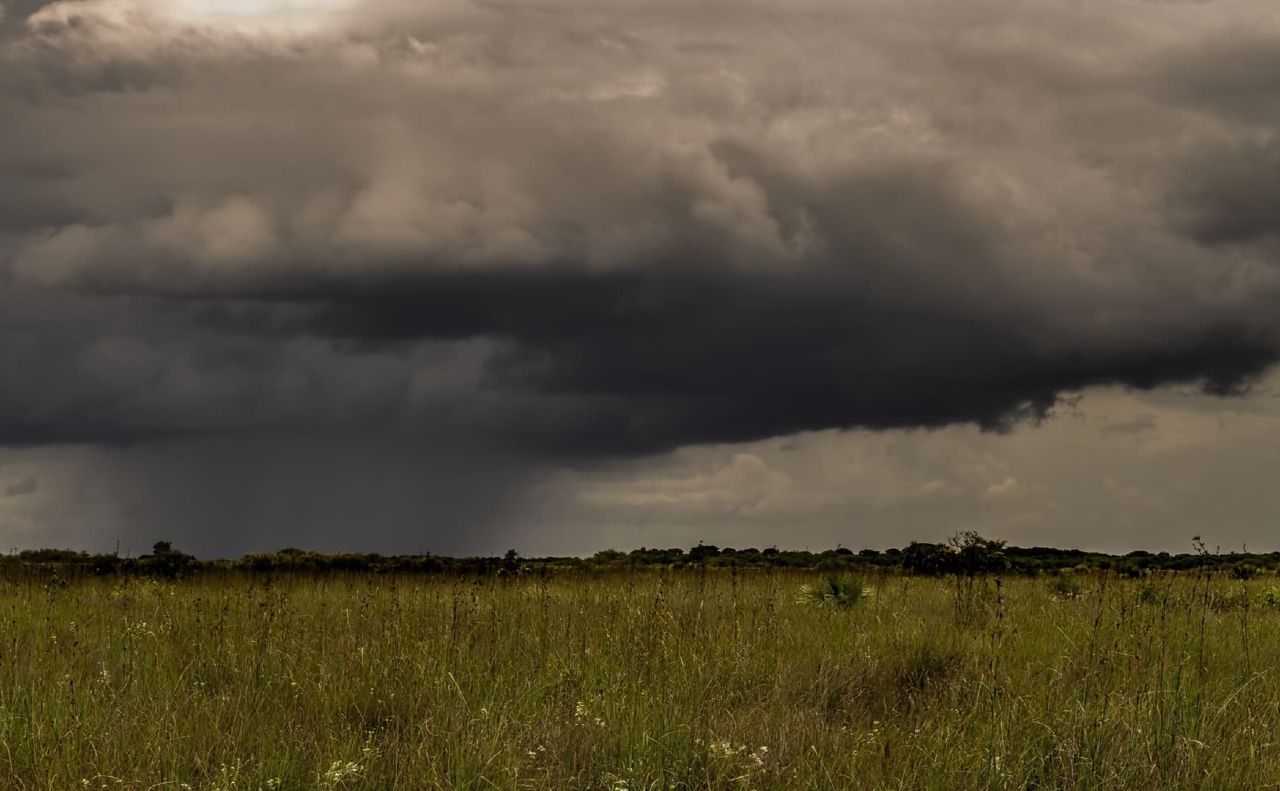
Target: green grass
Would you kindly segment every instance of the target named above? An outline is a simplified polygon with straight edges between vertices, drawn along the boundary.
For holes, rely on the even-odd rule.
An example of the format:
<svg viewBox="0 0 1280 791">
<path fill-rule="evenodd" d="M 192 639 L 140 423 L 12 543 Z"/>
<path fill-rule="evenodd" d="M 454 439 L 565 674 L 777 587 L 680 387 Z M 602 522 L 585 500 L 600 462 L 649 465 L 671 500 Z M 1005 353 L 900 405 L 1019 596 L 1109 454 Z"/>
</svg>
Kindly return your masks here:
<svg viewBox="0 0 1280 791">
<path fill-rule="evenodd" d="M 718 571 L 506 579 L 352 577 L 300 578 L 210 577 L 179 583 L 91 578 L 64 586 L 0 582 L 0 787 L 7 789 L 515 789 L 1042 789 L 1266 788 L 1280 785 L 1280 616 L 1273 578 L 1203 581 L 1192 576 L 1123 580 L 1081 574 L 1071 597 L 1053 580 L 956 581 L 890 576 L 866 578 L 871 593 L 854 607 L 816 607 L 799 600 L 802 586 L 825 584 L 821 574 Z"/>
</svg>

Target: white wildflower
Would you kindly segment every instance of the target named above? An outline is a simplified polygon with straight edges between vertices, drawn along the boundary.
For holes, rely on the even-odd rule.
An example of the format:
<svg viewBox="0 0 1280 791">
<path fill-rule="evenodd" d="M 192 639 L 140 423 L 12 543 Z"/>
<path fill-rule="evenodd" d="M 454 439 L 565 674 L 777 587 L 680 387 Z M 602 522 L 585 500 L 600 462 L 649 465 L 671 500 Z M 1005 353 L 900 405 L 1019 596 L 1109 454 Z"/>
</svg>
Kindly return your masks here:
<svg viewBox="0 0 1280 791">
<path fill-rule="evenodd" d="M 343 786 L 347 781 L 359 779 L 364 770 L 363 766 L 353 761 L 344 762 L 339 760 L 332 763 L 327 771 L 317 778 L 317 787 L 323 791 L 333 791 Z"/>
</svg>

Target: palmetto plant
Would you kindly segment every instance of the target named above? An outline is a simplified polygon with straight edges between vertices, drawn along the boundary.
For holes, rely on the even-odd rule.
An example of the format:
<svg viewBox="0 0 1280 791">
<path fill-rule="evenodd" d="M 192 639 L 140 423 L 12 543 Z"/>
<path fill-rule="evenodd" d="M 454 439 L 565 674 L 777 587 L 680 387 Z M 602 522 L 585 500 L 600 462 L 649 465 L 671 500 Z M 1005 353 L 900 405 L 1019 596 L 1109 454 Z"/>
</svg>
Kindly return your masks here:
<svg viewBox="0 0 1280 791">
<path fill-rule="evenodd" d="M 803 585 L 797 597 L 797 603 L 823 607 L 848 608 L 867 598 L 871 592 L 871 588 L 861 578 L 853 576 L 829 576 L 820 583 Z"/>
</svg>

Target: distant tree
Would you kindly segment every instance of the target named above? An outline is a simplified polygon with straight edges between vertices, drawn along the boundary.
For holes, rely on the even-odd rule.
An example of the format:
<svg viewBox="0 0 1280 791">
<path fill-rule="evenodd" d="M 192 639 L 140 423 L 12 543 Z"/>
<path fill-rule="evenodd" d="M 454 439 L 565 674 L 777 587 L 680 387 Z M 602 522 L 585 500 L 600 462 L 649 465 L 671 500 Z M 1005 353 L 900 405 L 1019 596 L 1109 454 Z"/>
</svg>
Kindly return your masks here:
<svg viewBox="0 0 1280 791">
<path fill-rule="evenodd" d="M 958 532 L 948 540 L 948 547 L 951 551 L 956 572 L 972 576 L 977 574 L 997 572 L 1007 569 L 1008 563 L 1004 553 L 1005 541 L 984 538 L 974 530 Z"/>
<path fill-rule="evenodd" d="M 627 556 L 619 550 L 607 549 L 595 553 L 592 557 L 593 563 L 601 565 L 610 565 L 622 562 Z"/>
<path fill-rule="evenodd" d="M 691 548 L 688 554 L 690 561 L 695 562 L 704 562 L 708 559 L 720 555 L 720 550 L 716 545 L 703 544 L 699 543 L 696 547 Z"/>
<path fill-rule="evenodd" d="M 515 549 L 509 549 L 504 555 L 501 567 L 501 571 L 505 573 L 512 574 L 518 572 L 520 565 L 519 561 L 520 557 L 518 553 Z"/>
<path fill-rule="evenodd" d="M 935 575 L 947 573 L 950 569 L 949 549 L 945 546 L 932 543 L 912 541 L 906 548 L 901 551 L 901 564 L 903 569 L 916 574 Z"/>
<path fill-rule="evenodd" d="M 903 569 L 913 573 L 930 575 L 957 574 L 972 576 L 979 574 L 1000 572 L 1009 569 L 1009 562 L 1004 552 L 1005 542 L 1001 540 L 986 539 L 974 531 L 963 531 L 954 535 L 944 544 L 913 542 L 901 552 L 901 564 Z"/>
<path fill-rule="evenodd" d="M 138 569 L 143 572 L 159 576 L 170 577 L 180 576 L 197 566 L 198 562 L 195 557 L 175 549 L 170 541 L 157 541 L 153 546 L 151 555 L 144 555 L 138 559 Z"/>
</svg>

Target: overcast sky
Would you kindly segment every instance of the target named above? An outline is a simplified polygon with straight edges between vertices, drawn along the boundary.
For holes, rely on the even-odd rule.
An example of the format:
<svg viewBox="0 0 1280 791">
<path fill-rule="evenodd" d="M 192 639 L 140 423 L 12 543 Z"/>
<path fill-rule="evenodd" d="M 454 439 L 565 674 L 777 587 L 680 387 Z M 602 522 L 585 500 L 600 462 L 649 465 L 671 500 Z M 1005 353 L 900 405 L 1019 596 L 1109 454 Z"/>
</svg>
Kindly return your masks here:
<svg viewBox="0 0 1280 791">
<path fill-rule="evenodd" d="M 1195 533 L 1225 548 L 1280 549 L 1280 374 L 1280 11 L 1274 0 L 704 0 L 63 0 L 0 0 L 0 542 L 140 551 L 162 537 L 205 556 L 296 546 L 328 550 L 571 553 L 649 545 L 894 546 L 971 528 L 1021 544 L 1184 550 Z"/>
</svg>

